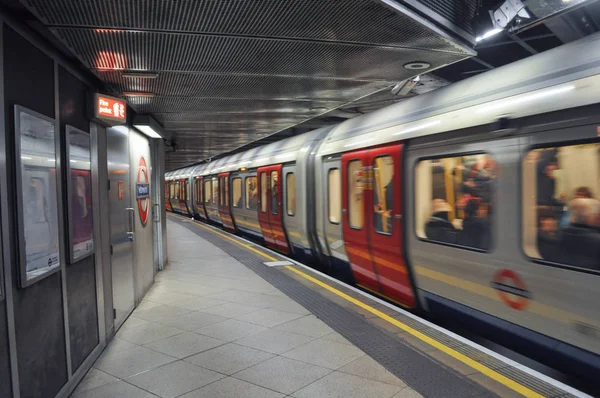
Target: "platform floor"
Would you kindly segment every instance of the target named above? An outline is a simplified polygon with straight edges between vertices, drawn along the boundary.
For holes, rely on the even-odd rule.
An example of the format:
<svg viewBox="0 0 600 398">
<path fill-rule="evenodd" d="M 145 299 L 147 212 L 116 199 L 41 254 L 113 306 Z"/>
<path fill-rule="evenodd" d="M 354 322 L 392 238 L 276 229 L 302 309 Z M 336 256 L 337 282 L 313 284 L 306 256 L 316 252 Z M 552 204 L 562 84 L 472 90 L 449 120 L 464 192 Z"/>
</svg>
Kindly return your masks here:
<svg viewBox="0 0 600 398">
<path fill-rule="evenodd" d="M 75 391 L 73 397 L 184 397 L 188 398 L 285 397 L 308 398 L 399 397 L 544 397 L 559 398 L 588 396 L 425 321 L 412 314 L 293 262 L 281 262 L 285 257 L 212 227 L 174 215 L 168 215 L 169 267 L 157 275 L 155 284 Z"/>
<path fill-rule="evenodd" d="M 169 267 L 157 275 L 156 283 L 127 321 L 74 393 L 73 397 L 183 397 L 188 398 L 251 397 L 421 397 L 418 393 L 308 311 L 219 248 L 171 221 L 168 225 Z"/>
</svg>

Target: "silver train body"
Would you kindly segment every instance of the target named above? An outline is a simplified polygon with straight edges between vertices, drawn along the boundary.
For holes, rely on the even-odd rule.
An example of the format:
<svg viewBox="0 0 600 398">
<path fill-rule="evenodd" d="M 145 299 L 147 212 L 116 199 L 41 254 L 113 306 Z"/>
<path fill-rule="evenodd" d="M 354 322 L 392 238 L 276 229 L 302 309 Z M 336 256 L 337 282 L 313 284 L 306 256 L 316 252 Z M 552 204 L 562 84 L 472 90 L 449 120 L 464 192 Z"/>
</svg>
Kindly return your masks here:
<svg viewBox="0 0 600 398">
<path fill-rule="evenodd" d="M 397 261 L 405 263 L 414 303 L 406 305 L 466 325 L 481 334 L 553 366 L 579 373 L 598 374 L 600 367 L 600 270 L 570 265 L 568 258 L 558 263 L 537 258 L 535 244 L 529 236 L 536 221 L 529 208 L 539 206 L 531 199 L 537 192 L 530 182 L 532 166 L 528 163 L 539 148 L 567 148 L 553 151 L 560 164 L 574 164 L 568 153 L 584 153 L 595 156 L 600 134 L 600 35 L 596 35 L 549 51 L 345 122 L 204 164 L 167 173 L 167 184 L 187 180 L 190 188 L 186 201 L 187 215 L 216 224 L 222 224 L 218 204 L 198 200 L 198 191 L 193 189 L 196 179 L 218 181 L 218 175 L 229 172 L 229 206 L 234 232 L 261 239 L 264 234 L 259 218 L 261 209 L 253 210 L 243 206 L 233 207 L 232 179 L 257 176 L 262 168 L 281 164 L 280 182 L 287 173 L 295 174 L 294 193 L 282 183 L 280 204 L 281 222 L 289 247 L 287 254 L 353 282 L 357 274 L 349 251 L 348 206 L 341 203 L 341 220 L 331 216 L 331 198 L 341 201 L 351 182 L 345 178 L 345 154 L 402 144 L 401 162 L 393 167 L 401 176 L 402 209 L 395 214 L 401 233 L 398 244 L 402 251 Z M 432 196 L 416 194 L 431 188 L 430 178 L 452 178 L 444 173 L 430 177 L 427 170 L 445 163 L 442 159 L 457 159 L 472 154 L 484 154 L 495 163 L 496 171 L 493 210 L 488 214 L 492 244 L 484 250 L 431 241 L 418 232 L 422 208 L 429 209 Z M 581 174 L 600 173 L 600 165 L 582 160 L 578 170 L 564 171 L 575 179 Z M 287 211 L 286 204 L 292 194 L 295 201 L 294 212 Z M 426 171 L 418 166 L 433 158 Z M 342 179 L 333 185 L 331 178 Z"/>
</svg>

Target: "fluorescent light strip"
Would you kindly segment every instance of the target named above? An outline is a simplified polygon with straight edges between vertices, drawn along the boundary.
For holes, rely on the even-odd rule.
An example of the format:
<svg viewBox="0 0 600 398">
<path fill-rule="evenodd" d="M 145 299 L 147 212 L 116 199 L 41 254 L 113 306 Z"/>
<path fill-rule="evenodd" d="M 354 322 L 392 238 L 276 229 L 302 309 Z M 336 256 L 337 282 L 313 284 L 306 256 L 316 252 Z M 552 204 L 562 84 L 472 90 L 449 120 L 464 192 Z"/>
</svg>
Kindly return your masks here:
<svg viewBox="0 0 600 398">
<path fill-rule="evenodd" d="M 395 136 L 398 135 L 405 134 L 421 130 L 431 127 L 432 127 L 441 123 L 442 122 L 438 120 L 434 120 L 434 121 L 429 122 L 409 128 L 400 131 L 391 135 Z"/>
<path fill-rule="evenodd" d="M 372 139 L 360 140 L 362 141 L 357 141 L 344 145 L 344 147 L 349 147 L 359 145 L 365 143 L 371 142 L 375 140 L 374 138 L 370 138 Z"/>
<path fill-rule="evenodd" d="M 150 126 L 146 125 L 134 125 L 134 127 L 141 131 L 146 135 L 152 138 L 162 138 L 160 134 L 159 134 L 153 129 Z"/>
<path fill-rule="evenodd" d="M 504 100 L 500 100 L 497 102 L 477 110 L 477 113 L 485 113 L 508 107 L 513 107 L 521 104 L 543 99 L 549 97 L 564 93 L 570 91 L 574 90 L 576 87 L 573 85 L 569 85 L 563 87 L 548 89 L 536 92 L 518 97 L 512 97 L 508 99 Z"/>
<path fill-rule="evenodd" d="M 485 34 L 476 38 L 476 42 L 479 42 L 488 38 L 494 36 L 499 33 L 503 31 L 503 29 L 497 28 L 496 28 L 486 32 Z"/>
</svg>

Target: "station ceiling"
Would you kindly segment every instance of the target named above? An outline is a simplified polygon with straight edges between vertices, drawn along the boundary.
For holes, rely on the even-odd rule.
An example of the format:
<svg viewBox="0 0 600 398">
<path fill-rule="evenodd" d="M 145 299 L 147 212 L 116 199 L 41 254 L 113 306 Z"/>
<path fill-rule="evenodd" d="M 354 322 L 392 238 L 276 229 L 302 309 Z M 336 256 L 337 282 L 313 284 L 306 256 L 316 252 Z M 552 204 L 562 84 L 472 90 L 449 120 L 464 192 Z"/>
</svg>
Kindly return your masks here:
<svg viewBox="0 0 600 398">
<path fill-rule="evenodd" d="M 226 152 L 269 142 L 353 117 L 407 98 L 392 95 L 389 89 L 399 82 L 420 74 L 422 80 L 409 96 L 417 95 L 553 47 L 598 30 L 600 10 L 582 7 L 571 21 L 555 19 L 518 34 L 500 35 L 474 51 L 476 28 L 472 22 L 482 15 L 487 18 L 488 8 L 499 1 L 477 0 L 308 0 L 303 1 L 253 0 L 22 0 L 0 0 L 3 5 L 17 12 L 25 11 L 33 16 L 30 25 L 42 32 L 51 32 L 60 44 L 105 83 L 111 93 L 125 97 L 137 113 L 153 115 L 172 136 L 166 155 L 167 170 L 189 165 Z M 424 70 L 410 69 L 410 63 L 429 64 Z"/>
</svg>

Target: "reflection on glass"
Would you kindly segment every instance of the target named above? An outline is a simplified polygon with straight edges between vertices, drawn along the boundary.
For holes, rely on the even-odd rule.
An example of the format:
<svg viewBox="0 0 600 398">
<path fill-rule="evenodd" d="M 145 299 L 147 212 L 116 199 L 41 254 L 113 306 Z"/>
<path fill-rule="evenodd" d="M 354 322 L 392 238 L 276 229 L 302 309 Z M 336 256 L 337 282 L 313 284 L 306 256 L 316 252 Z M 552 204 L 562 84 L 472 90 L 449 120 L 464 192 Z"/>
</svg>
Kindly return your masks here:
<svg viewBox="0 0 600 398">
<path fill-rule="evenodd" d="M 246 208 L 252 210 L 257 210 L 258 197 L 257 188 L 257 177 L 247 177 L 245 181 L 246 183 Z"/>
<path fill-rule="evenodd" d="M 69 149 L 69 163 L 68 167 L 71 178 L 70 184 L 70 191 L 71 195 L 69 212 L 71 252 L 71 260 L 74 262 L 92 253 L 94 249 L 93 240 L 93 221 L 91 204 L 91 163 L 90 138 L 88 134 L 67 126 L 68 141 Z"/>
<path fill-rule="evenodd" d="M 493 200 L 496 190 L 498 170 L 497 165 L 488 154 L 440 158 L 420 161 L 416 168 L 416 224 L 418 236 L 434 241 L 459 245 L 484 250 L 489 250 L 491 243 Z"/>
<path fill-rule="evenodd" d="M 600 190 L 600 144 L 582 144 L 577 145 L 531 150 L 524 160 L 523 169 L 523 243 L 525 253 L 531 257 L 557 263 L 562 263 L 587 269 L 600 270 L 600 202 L 597 197 Z"/>
<path fill-rule="evenodd" d="M 25 253 L 25 269 L 22 275 L 28 281 L 60 266 L 59 246 L 58 215 L 56 181 L 56 162 L 54 122 L 28 113 L 23 110 L 17 110 L 17 124 L 20 147 L 21 173 L 21 184 L 23 204 L 22 209 L 24 242 L 19 242 Z"/>
<path fill-rule="evenodd" d="M 393 225 L 392 221 L 393 217 L 393 193 L 394 188 L 393 184 L 394 168 L 393 158 L 390 156 L 382 156 L 375 159 L 374 166 L 374 187 L 373 191 L 374 199 L 374 227 L 377 232 L 385 234 L 391 234 Z"/>
<path fill-rule="evenodd" d="M 359 160 L 353 160 L 348 163 L 349 193 L 349 223 L 352 228 L 362 229 L 364 221 L 363 193 L 364 171 L 362 162 Z"/>
<path fill-rule="evenodd" d="M 279 193 L 278 174 L 277 170 L 270 173 L 272 174 L 271 175 L 271 210 L 272 214 L 278 214 L 279 200 L 279 196 L 278 198 Z"/>
</svg>

